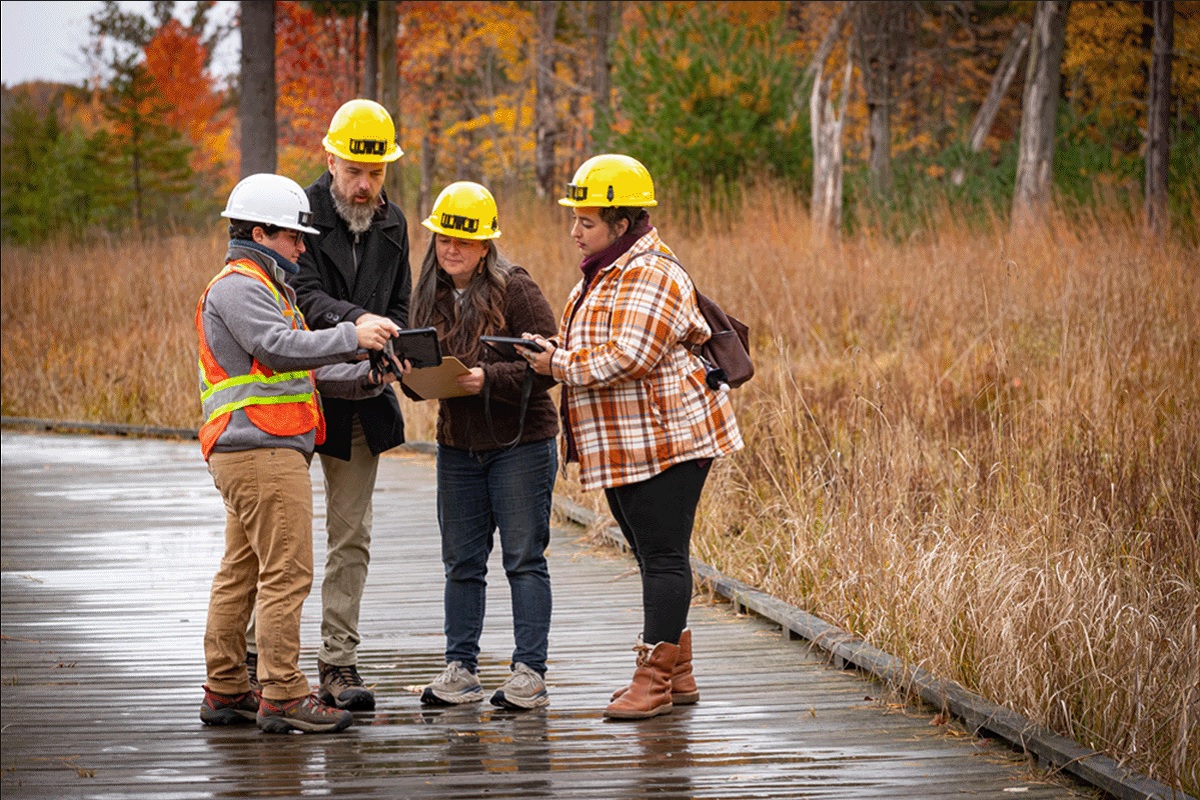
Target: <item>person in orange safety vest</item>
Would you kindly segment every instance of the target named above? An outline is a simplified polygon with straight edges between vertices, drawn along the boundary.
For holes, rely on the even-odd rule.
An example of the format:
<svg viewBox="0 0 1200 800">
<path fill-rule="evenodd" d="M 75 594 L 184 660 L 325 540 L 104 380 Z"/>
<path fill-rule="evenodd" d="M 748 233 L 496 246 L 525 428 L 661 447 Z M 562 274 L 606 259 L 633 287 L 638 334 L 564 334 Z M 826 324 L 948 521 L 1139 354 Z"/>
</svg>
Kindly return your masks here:
<svg viewBox="0 0 1200 800">
<path fill-rule="evenodd" d="M 215 725 L 255 722 L 268 733 L 340 731 L 351 724 L 351 713 L 324 704 L 311 692 L 309 681 L 299 667 L 301 609 L 313 580 L 313 500 L 309 466 L 314 448 L 325 436 L 320 394 L 356 399 L 379 395 L 395 377 L 358 358 L 364 350 L 380 350 L 400 329 L 389 319 L 372 315 L 319 331 L 309 330 L 284 276 L 298 272 L 296 260 L 304 251 L 303 232 L 312 232 L 308 199 L 300 186 L 282 175 L 256 174 L 243 179 L 230 194 L 223 217 L 229 218 L 230 243 L 224 268 L 212 279 L 200 297 L 195 316 L 199 343 L 199 377 L 204 420 L 200 432 L 201 449 L 226 508 L 225 552 L 212 583 L 204 643 L 207 673 L 201 721 Z M 253 610 L 257 623 L 259 687 L 252 687 L 246 664 L 246 628 Z"/>
</svg>

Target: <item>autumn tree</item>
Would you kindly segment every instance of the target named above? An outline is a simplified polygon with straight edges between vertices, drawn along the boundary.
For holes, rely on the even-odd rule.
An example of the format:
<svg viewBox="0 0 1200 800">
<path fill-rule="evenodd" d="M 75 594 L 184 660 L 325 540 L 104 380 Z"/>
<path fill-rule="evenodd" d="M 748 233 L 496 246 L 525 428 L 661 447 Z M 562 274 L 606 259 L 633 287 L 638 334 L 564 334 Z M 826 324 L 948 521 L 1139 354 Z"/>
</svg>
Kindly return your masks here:
<svg viewBox="0 0 1200 800">
<path fill-rule="evenodd" d="M 1160 0 L 1153 4 L 1153 38 L 1148 97 L 1148 127 L 1145 163 L 1146 170 L 1145 189 L 1146 218 L 1149 229 L 1156 234 L 1162 235 L 1168 226 L 1168 182 L 1170 143 L 1169 136 L 1169 118 L 1171 94 L 1171 71 L 1174 34 L 1174 3 L 1170 0 Z"/>
<path fill-rule="evenodd" d="M 341 104 L 357 96 L 357 59 L 351 51 L 355 41 L 356 18 L 331 14 L 321 15 L 307 4 L 285 2 L 276 4 L 276 47 L 275 66 L 277 89 L 276 113 L 277 121 L 278 172 L 294 178 L 304 185 L 318 177 L 326 170 L 321 141 L 335 112 Z"/>
<path fill-rule="evenodd" d="M 548 0 L 537 5 L 538 36 L 536 42 L 536 70 L 535 171 L 537 194 L 541 199 L 553 196 L 556 189 L 556 168 L 555 147 L 558 130 L 555 105 L 555 85 L 554 80 L 555 48 L 554 44 L 559 2 Z"/>
<path fill-rule="evenodd" d="M 855 51 L 865 91 L 868 117 L 869 172 L 872 188 L 877 195 L 886 196 L 891 193 L 892 183 L 891 154 L 892 131 L 891 127 L 892 109 L 900 90 L 900 74 L 906 63 L 912 34 L 910 22 L 910 4 L 906 2 L 885 2 L 881 0 L 863 0 L 854 4 L 854 21 Z"/>
<path fill-rule="evenodd" d="M 758 13 L 756 4 L 733 4 L 729 17 L 706 3 L 690 7 L 668 4 L 640 6 L 626 13 L 636 15 L 614 52 L 614 84 L 618 87 L 619 105 L 611 143 L 614 150 L 635 155 L 656 175 L 670 176 L 663 184 L 676 190 L 681 205 L 722 204 L 737 196 L 744 178 L 750 174 L 787 178 L 794 175 L 796 164 L 807 161 L 806 127 L 790 106 L 797 72 L 787 56 L 786 34 L 777 8 L 765 19 L 741 19 L 736 15 Z"/>
<path fill-rule="evenodd" d="M 209 24 L 213 2 L 196 2 L 186 25 L 173 16 L 176 3 L 161 0 L 153 4 L 150 18 L 126 10 L 111 0 L 90 17 L 90 55 L 102 82 L 97 88 L 101 114 L 108 136 L 107 166 L 121 176 L 121 189 L 113 200 L 125 208 L 136 228 L 146 223 L 178 222 L 184 220 L 193 206 L 207 206 L 224 188 L 230 119 L 223 112 L 223 98 L 208 71 L 212 49 L 229 30 L 227 25 Z"/>
<path fill-rule="evenodd" d="M 1061 80 L 1061 68 L 1065 39 L 1067 13 L 1071 0 L 1038 0 L 1035 9 L 1023 100 L 1013 213 L 1014 224 L 1023 224 L 1037 217 L 1049 204 L 1052 186 L 1056 123 Z"/>
</svg>

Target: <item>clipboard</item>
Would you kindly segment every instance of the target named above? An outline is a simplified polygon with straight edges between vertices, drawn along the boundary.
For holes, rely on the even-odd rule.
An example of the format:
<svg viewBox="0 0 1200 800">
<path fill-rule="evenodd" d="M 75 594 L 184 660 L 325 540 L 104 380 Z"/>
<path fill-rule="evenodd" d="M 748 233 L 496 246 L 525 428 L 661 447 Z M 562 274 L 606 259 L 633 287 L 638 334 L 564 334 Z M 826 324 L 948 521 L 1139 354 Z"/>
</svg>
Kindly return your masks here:
<svg viewBox="0 0 1200 800">
<path fill-rule="evenodd" d="M 411 370 L 403 379 L 404 386 L 423 400 L 440 399 L 467 396 L 471 393 L 462 388 L 455 379 L 459 376 L 467 374 L 471 371 L 455 357 L 445 355 L 438 366 Z"/>
</svg>

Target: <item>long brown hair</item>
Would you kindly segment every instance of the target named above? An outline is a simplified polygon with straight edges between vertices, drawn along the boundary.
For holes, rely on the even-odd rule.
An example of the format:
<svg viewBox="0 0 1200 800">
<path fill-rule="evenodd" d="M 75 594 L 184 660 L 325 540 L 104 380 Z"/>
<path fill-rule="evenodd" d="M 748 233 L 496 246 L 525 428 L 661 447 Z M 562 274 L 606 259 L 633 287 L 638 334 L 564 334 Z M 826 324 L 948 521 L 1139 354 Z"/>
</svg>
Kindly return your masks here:
<svg viewBox="0 0 1200 800">
<path fill-rule="evenodd" d="M 455 298 L 453 280 L 437 263 L 436 235 L 430 237 L 414 293 L 411 323 L 414 327 L 436 326 L 449 354 L 477 361 L 481 345 L 477 339 L 481 335 L 501 333 L 504 329 L 504 300 L 512 264 L 499 252 L 493 240 L 487 240 L 488 250 L 461 297 Z M 448 318 L 439 319 L 439 304 L 450 309 Z"/>
</svg>

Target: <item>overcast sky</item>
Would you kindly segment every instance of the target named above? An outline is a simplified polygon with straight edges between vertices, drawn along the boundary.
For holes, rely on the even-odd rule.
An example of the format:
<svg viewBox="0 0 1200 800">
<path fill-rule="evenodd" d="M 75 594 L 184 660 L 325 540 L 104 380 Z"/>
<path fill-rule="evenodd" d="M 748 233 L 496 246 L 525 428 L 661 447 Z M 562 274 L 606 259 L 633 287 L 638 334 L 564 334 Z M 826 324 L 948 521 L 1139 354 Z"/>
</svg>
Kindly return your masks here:
<svg viewBox="0 0 1200 800">
<path fill-rule="evenodd" d="M 23 0 L 4 0 L 0 5 L 0 37 L 2 41 L 0 79 L 8 88 L 28 80 L 42 80 L 79 83 L 88 77 L 81 51 L 88 41 L 88 16 L 103 7 L 103 2 L 78 0 L 39 2 Z M 222 75 L 236 68 L 238 39 L 235 33 L 218 54 L 216 71 Z M 148 14 L 152 4 L 148 2 L 129 2 L 124 0 L 119 4 L 127 10 Z M 235 0 L 226 0 L 217 4 L 228 8 L 219 10 L 229 14 L 236 11 Z M 190 12 L 191 3 L 179 3 L 182 17 Z"/>
</svg>

